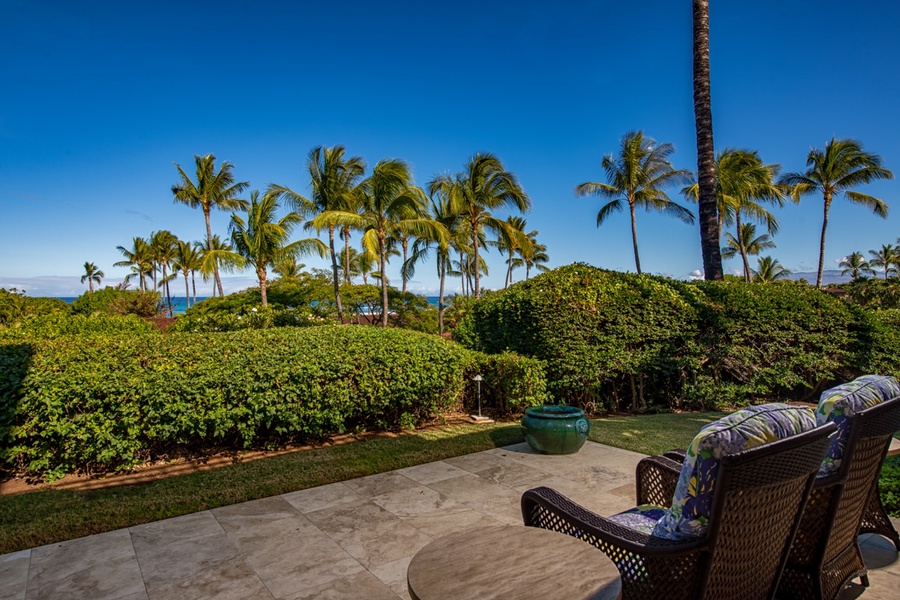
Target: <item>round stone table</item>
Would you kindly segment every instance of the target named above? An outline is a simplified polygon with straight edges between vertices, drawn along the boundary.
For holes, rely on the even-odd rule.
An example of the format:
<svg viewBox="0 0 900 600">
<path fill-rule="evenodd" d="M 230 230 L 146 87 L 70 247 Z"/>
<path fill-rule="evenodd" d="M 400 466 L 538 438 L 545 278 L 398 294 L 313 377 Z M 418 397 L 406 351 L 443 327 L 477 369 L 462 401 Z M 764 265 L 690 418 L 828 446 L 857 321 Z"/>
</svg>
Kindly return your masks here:
<svg viewBox="0 0 900 600">
<path fill-rule="evenodd" d="M 413 600 L 421 600 L 477 598 L 483 600 L 518 600 L 560 598 L 571 600 L 614 600 L 619 597 L 621 584 L 618 571 L 610 559 L 598 549 L 578 539 L 559 533 L 533 527 L 502 525 L 462 531 L 435 540 L 420 550 L 413 558 L 408 569 L 408 589 Z"/>
</svg>

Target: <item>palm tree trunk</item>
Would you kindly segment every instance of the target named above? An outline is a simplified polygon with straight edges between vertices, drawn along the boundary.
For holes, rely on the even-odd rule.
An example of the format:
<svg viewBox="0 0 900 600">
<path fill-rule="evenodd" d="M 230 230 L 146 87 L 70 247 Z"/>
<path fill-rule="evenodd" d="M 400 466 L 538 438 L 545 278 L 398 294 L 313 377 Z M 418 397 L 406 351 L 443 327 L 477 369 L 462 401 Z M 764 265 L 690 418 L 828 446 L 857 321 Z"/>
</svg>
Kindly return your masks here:
<svg viewBox="0 0 900 600">
<path fill-rule="evenodd" d="M 193 292 L 193 305 L 196 305 L 197 300 L 196 297 L 196 290 L 195 273 L 192 269 L 191 274 L 191 280 Z"/>
<path fill-rule="evenodd" d="M 188 271 L 184 271 L 185 285 L 186 294 L 185 299 L 186 309 L 190 308 L 191 304 L 190 303 L 189 282 Z"/>
<path fill-rule="evenodd" d="M 383 231 L 379 231 L 379 266 L 381 274 L 382 308 L 382 327 L 388 327 L 388 303 L 387 282 L 385 274 L 386 260 L 385 235 Z"/>
<path fill-rule="evenodd" d="M 345 227 L 342 231 L 345 243 L 345 257 L 344 266 L 345 275 L 344 279 L 346 284 L 350 284 L 350 231 L 349 227 Z"/>
<path fill-rule="evenodd" d="M 212 245 L 212 238 L 210 216 L 210 210 L 208 206 L 204 205 L 203 207 L 207 234 L 207 247 L 210 252 L 213 250 Z M 219 296 L 224 297 L 224 293 L 219 273 L 218 265 L 217 261 L 214 261 L 214 284 L 218 289 Z"/>
<path fill-rule="evenodd" d="M 335 229 L 333 225 L 329 227 L 329 246 L 331 255 L 333 274 L 333 284 L 339 323 L 343 325 L 343 313 L 339 288 L 340 286 L 339 282 L 338 267 L 335 249 L 334 238 L 334 233 Z"/>
<path fill-rule="evenodd" d="M 716 180 L 710 88 L 709 47 L 709 0 L 693 0 L 693 89 L 698 158 L 698 206 L 701 246 L 705 280 L 723 280 L 723 275 L 716 198 Z"/>
<path fill-rule="evenodd" d="M 824 194 L 824 204 L 823 221 L 820 242 L 820 252 L 817 275 L 816 287 L 821 289 L 823 274 L 826 237 L 826 231 L 827 227 L 829 210 L 832 197 L 830 193 L 826 192 Z"/>
<path fill-rule="evenodd" d="M 403 262 L 402 264 L 405 265 L 408 259 L 408 239 L 404 236 L 401 243 L 402 244 Z M 401 270 L 402 286 L 402 292 L 405 294 L 407 291 L 407 278 L 404 270 Z"/>
<path fill-rule="evenodd" d="M 480 286 L 479 251 L 477 229 L 477 221 L 473 221 L 472 224 L 473 239 L 474 259 L 474 295 L 476 299 L 480 299 Z"/>
<path fill-rule="evenodd" d="M 641 269 L 638 248 L 638 244 L 636 228 L 636 224 L 635 205 L 633 200 L 629 200 L 629 204 L 631 224 L 634 254 L 637 275 L 641 275 Z"/>
<path fill-rule="evenodd" d="M 439 332 L 439 336 L 443 337 L 444 328 L 443 324 L 444 308 L 445 275 L 446 271 L 446 266 L 443 258 L 439 256 L 439 273 L 440 277 L 438 310 Z"/>
<path fill-rule="evenodd" d="M 746 247 L 744 243 L 744 238 L 741 231 L 740 210 L 737 210 L 735 216 L 735 221 L 737 228 L 739 247 L 739 249 L 742 259 L 744 271 L 744 276 L 745 282 L 749 283 L 751 281 L 750 270 Z"/>
<path fill-rule="evenodd" d="M 257 276 L 259 281 L 261 297 L 262 306 L 267 308 L 267 278 L 265 264 L 261 265 L 262 266 L 257 266 Z"/>
<path fill-rule="evenodd" d="M 173 315 L 173 311 L 170 291 L 169 282 L 167 274 L 167 267 L 166 263 L 162 263 L 163 275 L 163 279 L 169 316 L 171 318 Z"/>
</svg>

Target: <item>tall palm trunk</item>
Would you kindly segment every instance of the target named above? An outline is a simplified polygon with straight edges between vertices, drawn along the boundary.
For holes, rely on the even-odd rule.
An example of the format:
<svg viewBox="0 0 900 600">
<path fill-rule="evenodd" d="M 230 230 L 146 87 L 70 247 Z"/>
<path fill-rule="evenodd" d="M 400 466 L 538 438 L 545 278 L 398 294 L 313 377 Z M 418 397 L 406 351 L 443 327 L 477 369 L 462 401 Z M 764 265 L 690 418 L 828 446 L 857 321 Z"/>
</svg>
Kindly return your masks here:
<svg viewBox="0 0 900 600">
<path fill-rule="evenodd" d="M 207 247 L 210 252 L 213 251 L 210 215 L 210 209 L 204 205 L 204 212 L 207 235 Z M 218 289 L 219 296 L 224 297 L 224 292 L 219 273 L 217 261 L 214 261 L 214 284 Z M 215 296 L 215 291 L 213 295 Z"/>
<path fill-rule="evenodd" d="M 173 311 L 170 292 L 169 281 L 167 273 L 167 265 L 164 261 L 162 264 L 163 276 L 163 281 L 165 289 L 168 311 L 170 319 L 173 315 Z"/>
<path fill-rule="evenodd" d="M 832 199 L 832 194 L 826 191 L 824 194 L 824 211 L 820 242 L 820 252 L 817 275 L 816 287 L 821 289 L 822 285 L 826 239 L 826 231 L 827 227 L 829 210 Z"/>
<path fill-rule="evenodd" d="M 740 210 L 737 210 L 735 216 L 735 222 L 737 227 L 739 248 L 742 259 L 744 271 L 744 276 L 745 282 L 749 283 L 751 280 L 750 269 L 744 237 L 741 229 Z"/>
<path fill-rule="evenodd" d="M 633 199 L 629 198 L 629 207 L 630 213 L 633 244 L 636 271 L 639 276 L 642 273 L 640 263 L 638 248 L 638 242 L 636 228 L 635 204 Z"/>
<path fill-rule="evenodd" d="M 403 258 L 403 265 L 405 265 L 408 259 L 408 238 L 404 236 L 401 241 Z M 401 270 L 402 286 L 402 292 L 405 294 L 407 291 L 407 278 L 405 272 Z"/>
<path fill-rule="evenodd" d="M 267 276 L 265 263 L 261 265 L 256 268 L 258 280 L 260 284 L 261 302 L 263 307 L 267 307 Z"/>
<path fill-rule="evenodd" d="M 191 272 L 191 280 L 193 295 L 193 305 L 196 305 L 197 300 L 196 291 L 195 272 L 193 269 Z"/>
<path fill-rule="evenodd" d="M 350 227 L 343 227 L 342 233 L 345 243 L 345 262 L 344 260 L 345 268 L 344 279 L 346 284 L 350 284 Z"/>
<path fill-rule="evenodd" d="M 388 303 L 387 280 L 385 273 L 386 263 L 386 237 L 384 231 L 380 230 L 378 235 L 379 241 L 379 266 L 381 274 L 382 308 L 382 327 L 388 327 Z"/>
<path fill-rule="evenodd" d="M 343 313 L 339 286 L 340 288 L 339 280 L 338 267 L 335 249 L 334 236 L 335 228 L 333 225 L 329 227 L 329 245 L 332 263 L 333 275 L 333 286 L 334 290 L 339 323 L 343 325 Z"/>
<path fill-rule="evenodd" d="M 479 267 L 480 261 L 479 256 L 479 252 L 477 220 L 473 219 L 471 225 L 472 225 L 474 257 L 474 295 L 476 299 L 480 299 L 480 271 Z"/>
<path fill-rule="evenodd" d="M 720 250 L 720 239 L 716 200 L 716 178 L 711 105 L 709 55 L 709 0 L 693 0 L 693 88 L 698 158 L 698 208 L 701 243 L 705 280 L 723 280 L 723 274 Z"/>
<path fill-rule="evenodd" d="M 439 292 L 438 314 L 439 328 L 439 335 L 443 338 L 444 328 L 443 324 L 444 308 L 445 277 L 446 271 L 446 263 L 444 257 L 439 257 L 439 273 L 440 277 Z"/>
<path fill-rule="evenodd" d="M 186 309 L 190 308 L 191 304 L 190 299 L 189 278 L 187 269 L 184 271 L 185 287 L 186 294 L 185 299 Z"/>
</svg>

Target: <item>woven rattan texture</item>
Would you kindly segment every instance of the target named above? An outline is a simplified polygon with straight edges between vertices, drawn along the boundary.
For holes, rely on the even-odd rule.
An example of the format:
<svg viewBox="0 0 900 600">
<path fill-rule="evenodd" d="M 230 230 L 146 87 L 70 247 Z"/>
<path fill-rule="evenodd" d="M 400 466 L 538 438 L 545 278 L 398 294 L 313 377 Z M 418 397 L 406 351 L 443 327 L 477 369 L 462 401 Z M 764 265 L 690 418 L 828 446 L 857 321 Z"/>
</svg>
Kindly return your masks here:
<svg viewBox="0 0 900 600">
<path fill-rule="evenodd" d="M 873 533 L 885 536 L 893 542 L 897 550 L 900 551 L 900 536 L 894 527 L 880 500 L 877 482 L 873 486 L 864 516 L 861 524 L 860 533 Z"/>
<path fill-rule="evenodd" d="M 827 435 L 833 431 L 832 426 L 741 453 L 722 461 L 709 531 L 703 539 L 684 541 L 667 540 L 636 532 L 594 514 L 549 488 L 536 488 L 525 493 L 522 499 L 523 518 L 526 525 L 546 528 L 577 537 L 599 548 L 613 560 L 621 574 L 623 599 L 708 599 L 749 600 L 771 598 L 810 487 L 828 444 Z M 658 499 L 670 488 L 674 470 L 671 460 L 660 457 L 649 457 L 638 468 L 639 501 Z M 664 504 L 671 503 L 671 492 Z"/>
</svg>

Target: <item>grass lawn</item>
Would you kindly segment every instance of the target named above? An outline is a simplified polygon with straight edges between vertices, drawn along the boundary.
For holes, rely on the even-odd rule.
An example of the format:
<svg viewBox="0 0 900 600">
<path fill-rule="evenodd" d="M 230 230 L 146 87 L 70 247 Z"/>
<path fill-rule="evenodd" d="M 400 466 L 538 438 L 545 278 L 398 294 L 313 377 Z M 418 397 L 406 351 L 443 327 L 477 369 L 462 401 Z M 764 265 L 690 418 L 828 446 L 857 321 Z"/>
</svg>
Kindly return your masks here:
<svg viewBox="0 0 900 600">
<path fill-rule="evenodd" d="M 498 423 L 487 425 L 461 425 L 421 431 L 392 438 L 379 438 L 348 444 L 302 451 L 136 485 L 85 491 L 47 490 L 17 495 L 0 496 L 0 554 L 255 499 L 444 459 L 520 442 L 524 439 L 519 424 Z M 593 419 L 589 440 L 645 454 L 659 454 L 669 449 L 686 447 L 701 426 L 727 414 L 715 412 L 668 414 Z"/>
</svg>

